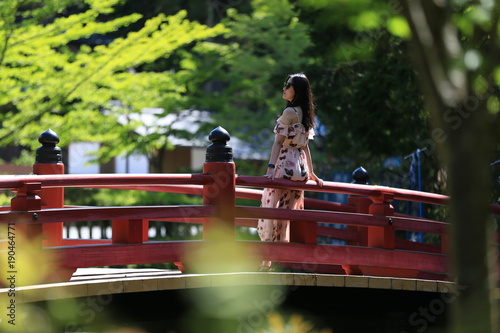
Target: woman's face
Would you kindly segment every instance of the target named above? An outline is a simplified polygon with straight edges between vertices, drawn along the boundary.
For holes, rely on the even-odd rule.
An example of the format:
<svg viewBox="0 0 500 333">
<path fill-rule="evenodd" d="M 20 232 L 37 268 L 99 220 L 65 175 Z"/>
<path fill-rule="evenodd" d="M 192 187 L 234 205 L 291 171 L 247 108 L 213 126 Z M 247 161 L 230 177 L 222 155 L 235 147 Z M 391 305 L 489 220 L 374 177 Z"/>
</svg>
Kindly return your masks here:
<svg viewBox="0 0 500 333">
<path fill-rule="evenodd" d="M 283 96 L 282 94 L 283 99 L 290 101 L 290 102 L 294 100 L 295 94 L 294 88 L 292 84 L 292 78 L 289 78 L 287 82 L 283 88 Z"/>
</svg>

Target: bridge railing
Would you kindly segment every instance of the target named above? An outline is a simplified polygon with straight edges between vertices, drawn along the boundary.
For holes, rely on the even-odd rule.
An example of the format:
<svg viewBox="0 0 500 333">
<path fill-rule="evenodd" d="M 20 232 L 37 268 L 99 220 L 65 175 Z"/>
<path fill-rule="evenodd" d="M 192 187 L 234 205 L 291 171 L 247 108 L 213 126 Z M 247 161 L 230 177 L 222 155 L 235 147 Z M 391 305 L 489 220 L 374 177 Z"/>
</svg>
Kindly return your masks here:
<svg viewBox="0 0 500 333">
<path fill-rule="evenodd" d="M 236 175 L 236 167 L 231 158 L 231 150 L 227 143 L 229 136 L 223 129 L 218 128 L 209 135 L 212 143 L 207 149 L 207 160 L 202 174 L 122 174 L 66 175 L 56 145 L 58 139 L 54 133 L 43 132 L 34 170 L 38 175 L 0 176 L 0 189 L 13 190 L 16 194 L 12 199 L 10 207 L 3 207 L 0 213 L 0 224 L 6 224 L 17 234 L 21 234 L 42 253 L 53 259 L 52 273 L 45 280 L 67 280 L 77 268 L 102 266 L 174 262 L 181 268 L 190 267 L 189 254 L 198 251 L 208 244 L 235 242 L 234 233 L 235 226 L 256 227 L 258 218 L 290 220 L 290 243 L 245 241 L 237 242 L 253 261 L 269 260 L 291 268 L 314 272 L 442 279 L 448 278 L 447 258 L 448 223 L 395 214 L 391 202 L 396 199 L 442 205 L 446 205 L 449 200 L 448 196 L 379 186 L 340 183 L 326 181 L 321 188 L 313 181 L 299 182 Z M 64 205 L 64 187 L 107 188 L 197 194 L 203 196 L 203 205 L 178 206 L 174 205 L 111 207 L 70 207 Z M 306 198 L 304 210 L 295 210 L 242 206 L 236 205 L 236 198 L 260 200 L 263 188 L 283 188 L 317 192 L 349 194 L 348 205 Z M 150 241 L 148 237 L 149 220 L 203 223 L 203 241 Z M 112 220 L 112 240 L 63 239 L 63 223 L 89 221 L 94 220 Z M 436 246 L 406 241 L 396 238 L 396 229 L 436 234 L 440 236 L 441 244 Z M 347 245 L 329 245 L 316 243 L 319 235 L 345 240 Z M 321 227 L 317 223 L 333 223 L 347 226 L 346 230 Z M 23 242 L 15 243 L 15 252 L 23 251 Z M 500 206 L 491 205 L 492 212 L 500 215 Z M 9 252 L 9 240 L 6 236 L 3 251 Z M 225 237 L 221 237 L 221 230 L 229 231 Z"/>
</svg>

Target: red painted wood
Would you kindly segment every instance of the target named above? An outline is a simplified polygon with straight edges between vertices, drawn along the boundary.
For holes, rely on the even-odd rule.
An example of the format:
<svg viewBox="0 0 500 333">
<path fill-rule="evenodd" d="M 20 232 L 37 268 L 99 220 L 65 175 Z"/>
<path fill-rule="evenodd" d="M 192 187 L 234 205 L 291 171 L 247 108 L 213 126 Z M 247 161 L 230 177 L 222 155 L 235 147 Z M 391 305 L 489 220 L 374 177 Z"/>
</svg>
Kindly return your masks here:
<svg viewBox="0 0 500 333">
<path fill-rule="evenodd" d="M 318 235 L 318 227 L 317 223 L 312 222 L 300 221 L 291 221 L 290 226 L 290 242 L 302 243 L 309 244 L 316 244 Z"/>
<path fill-rule="evenodd" d="M 144 206 L 122 207 L 89 207 L 37 210 L 27 213 L 22 213 L 0 212 L 0 222 L 6 223 L 14 218 L 18 219 L 22 223 L 27 223 L 36 224 L 56 222 L 62 220 L 69 222 L 101 220 L 136 219 L 144 219 L 151 220 L 159 218 L 177 218 L 200 217 L 209 217 L 213 215 L 215 207 L 198 205 L 200 206 Z M 32 220 L 33 212 L 39 216 L 36 222 Z"/>
<path fill-rule="evenodd" d="M 38 194 L 40 193 L 41 189 L 41 182 L 31 182 L 29 183 L 25 183 L 17 189 L 17 192 L 15 197 L 11 199 L 11 210 L 13 211 L 20 212 L 33 210 L 37 210 L 41 209 L 41 199 Z"/>
<path fill-rule="evenodd" d="M 41 198 L 37 195 L 41 190 L 41 183 L 37 182 L 30 182 L 32 183 L 27 183 L 18 189 L 15 197 L 11 199 L 11 210 L 15 212 L 33 211 L 37 211 L 41 209 Z M 42 225 L 35 225 L 31 224 L 25 225 L 20 225 L 25 220 L 19 216 L 25 214 L 21 213 L 14 213 L 6 221 L 6 223 L 14 223 L 15 225 L 16 235 L 24 234 L 25 236 L 31 243 L 36 242 L 41 249 L 42 243 Z M 22 247 L 19 240 L 16 240 L 17 246 Z M 30 215 L 29 220 L 33 221 L 31 213 Z"/>
<path fill-rule="evenodd" d="M 373 202 L 368 208 L 369 214 L 388 217 L 387 219 L 387 223 L 380 227 L 369 227 L 367 230 L 367 246 L 372 247 L 376 247 L 388 249 L 395 249 L 395 229 L 394 229 L 391 216 L 394 214 L 394 209 L 390 202 L 394 200 L 394 195 L 391 193 L 382 193 L 377 196 L 369 197 Z"/>
<path fill-rule="evenodd" d="M 101 186 L 130 186 L 170 184 L 198 184 L 203 185 L 213 182 L 211 175 L 197 174 L 155 174 L 133 175 L 101 174 L 103 175 L 69 175 L 47 176 L 0 176 L 0 188 L 8 189 L 21 187 L 23 183 L 30 182 L 35 179 L 43 184 L 44 187 Z M 382 193 L 390 193 L 394 194 L 395 200 L 406 200 L 432 204 L 445 205 L 449 202 L 449 197 L 437 194 L 416 191 L 369 185 L 365 185 L 331 182 L 326 182 L 322 188 L 318 187 L 315 182 L 310 181 L 305 183 L 282 180 L 270 180 L 263 177 L 245 176 L 237 176 L 237 185 L 259 187 L 284 187 L 331 193 L 341 193 L 353 195 L 370 196 L 376 196 Z M 500 205 L 491 205 L 492 213 L 500 215 Z"/>
<path fill-rule="evenodd" d="M 395 249 L 395 230 L 391 227 L 368 227 L 368 246 L 373 247 L 389 249 Z"/>
<path fill-rule="evenodd" d="M 399 277 L 440 278 L 447 274 L 446 258 L 438 247 L 395 239 L 394 230 L 409 230 L 441 235 L 443 253 L 447 243 L 449 227 L 447 223 L 412 217 L 399 214 L 394 215 L 390 202 L 397 199 L 444 205 L 448 203 L 449 198 L 441 195 L 377 186 L 327 182 L 320 189 L 315 182 L 295 182 L 283 180 L 270 180 L 264 177 L 236 176 L 234 163 L 214 163 L 208 164 L 204 174 L 192 175 L 181 174 L 137 175 L 78 175 L 0 176 L 0 188 L 13 188 L 18 194 L 12 201 L 12 212 L 3 206 L 0 210 L 0 224 L 15 221 L 18 227 L 30 229 L 33 237 L 40 235 L 41 226 L 56 225 L 62 221 L 115 220 L 113 234 L 113 242 L 88 240 L 62 240 L 60 247 L 54 247 L 56 240 L 43 241 L 44 250 L 58 255 L 62 266 L 67 272 L 78 267 L 89 267 L 140 263 L 173 262 L 183 265 L 186 253 L 204 246 L 208 242 L 147 242 L 147 221 L 155 220 L 204 223 L 206 231 L 221 225 L 234 231 L 234 225 L 255 227 L 258 218 L 270 218 L 291 220 L 293 229 L 300 230 L 293 237 L 293 243 L 243 242 L 253 255 L 248 259 L 257 262 L 263 259 L 302 266 L 316 272 L 340 271 L 340 266 L 348 274 L 369 274 Z M 50 198 L 42 194 L 48 191 L 70 186 L 111 188 L 184 193 L 204 195 L 204 206 L 85 207 L 63 207 L 44 209 L 50 206 Z M 349 205 L 344 205 L 306 198 L 306 207 L 316 209 L 296 210 L 234 206 L 236 198 L 260 200 L 262 190 L 246 188 L 236 188 L 236 184 L 243 186 L 289 188 L 320 192 L 350 194 Z M 316 229 L 322 234 L 355 243 L 359 246 L 316 245 Z M 332 223 L 346 225 L 351 229 L 346 230 L 317 227 L 318 222 Z M 500 206 L 491 205 L 492 211 L 499 214 Z M 36 197 L 41 192 L 42 199 Z"/>
<path fill-rule="evenodd" d="M 298 262 L 312 264 L 355 265 L 360 266 L 394 268 L 444 273 L 447 273 L 447 261 L 446 256 L 439 254 L 422 253 L 410 251 L 381 249 L 377 248 L 323 245 L 265 242 L 248 242 L 248 246 L 254 254 L 258 254 L 266 260 L 282 262 Z"/>
<path fill-rule="evenodd" d="M 371 199 L 367 197 L 358 196 L 354 196 L 350 195 L 348 199 L 348 204 L 351 205 L 356 213 L 368 214 L 370 205 L 373 203 Z M 353 232 L 357 232 L 359 235 L 358 239 L 353 241 L 353 240 L 347 242 L 348 245 L 367 246 L 368 242 L 368 228 L 361 226 L 347 226 L 347 229 Z M 357 267 L 348 267 L 346 271 L 358 272 L 360 272 Z"/>
<path fill-rule="evenodd" d="M 42 188 L 40 194 L 43 208 L 64 208 L 64 188 L 60 187 L 50 188 Z M 63 234 L 63 222 L 59 222 L 57 223 L 43 224 L 43 237 L 45 246 L 57 246 L 61 245 Z M 64 174 L 64 163 L 59 163 L 55 164 L 49 163 L 35 163 L 33 166 L 33 173 L 39 175 L 49 175 L 53 174 L 60 175 Z"/>
<path fill-rule="evenodd" d="M 106 239 L 103 240 L 99 239 L 69 239 L 65 238 L 62 242 L 62 246 L 66 246 L 85 245 L 92 245 L 97 244 L 101 245 L 106 244 L 110 244 L 112 240 Z"/>
<path fill-rule="evenodd" d="M 148 233 L 149 221 L 141 219 L 133 219 L 129 220 L 112 220 L 112 243 L 140 243 L 148 241 Z"/>
<path fill-rule="evenodd" d="M 179 193 L 199 195 L 203 195 L 203 186 L 199 185 L 156 185 L 142 186 L 139 185 L 135 186 L 113 186 L 114 189 L 135 190 L 159 192 Z M 305 208 L 349 212 L 355 212 L 355 210 L 352 206 L 339 203 L 305 197 Z M 262 190 L 243 188 L 236 188 L 236 198 L 260 201 L 262 194 Z M 92 188 L 110 188 L 107 186 L 88 186 Z"/>
<path fill-rule="evenodd" d="M 375 216 L 367 214 L 346 213 L 340 212 L 313 211 L 307 210 L 302 211 L 298 210 L 285 210 L 277 208 L 268 208 L 254 207 L 236 206 L 236 216 L 242 218 L 247 218 L 292 219 L 295 221 L 313 221 L 358 226 L 375 226 L 384 227 L 388 222 L 388 218 L 384 216 Z M 430 222 L 429 220 L 404 218 L 396 217 L 391 217 L 394 228 L 404 230 L 411 230 L 439 234 L 445 233 L 448 228 L 448 224 L 441 222 Z"/>
<path fill-rule="evenodd" d="M 399 189 L 381 186 L 355 184 L 335 182 L 325 181 L 321 188 L 314 181 L 302 182 L 296 182 L 285 180 L 271 180 L 264 177 L 248 176 L 238 176 L 237 181 L 237 185 L 259 187 L 286 188 L 309 190 L 317 192 L 323 192 L 338 193 L 362 196 L 371 197 L 376 197 L 383 193 L 394 195 L 394 200 L 403 200 L 414 201 L 432 204 L 445 205 L 449 202 L 449 197 L 444 195 L 410 190 Z"/>
<path fill-rule="evenodd" d="M 396 239 L 395 242 L 396 248 L 399 249 L 415 251 L 431 253 L 442 253 L 441 251 L 441 247 L 439 246 L 410 241 L 402 239 Z"/>
<path fill-rule="evenodd" d="M 197 217 L 187 217 L 185 218 L 155 218 L 154 221 L 172 222 L 181 223 L 188 223 L 201 224 L 205 223 L 205 222 L 207 218 Z"/>
<path fill-rule="evenodd" d="M 173 185 L 169 184 L 165 185 L 151 184 L 153 185 L 116 185 L 112 186 L 113 189 L 145 191 L 154 192 L 182 193 L 186 194 L 201 195 L 203 194 L 203 185 L 185 185 L 181 184 Z M 86 186 L 89 188 L 111 188 L 108 186 L 102 185 L 100 186 Z"/>
<path fill-rule="evenodd" d="M 250 219 L 236 218 L 235 221 L 236 226 L 249 227 L 257 228 L 258 223 L 258 219 Z"/>
<path fill-rule="evenodd" d="M 8 176 L 0 176 L 0 188 L 10 189 L 22 187 L 24 183 L 39 182 L 45 187 L 73 187 L 106 186 L 140 185 L 155 184 L 153 185 L 166 184 L 196 184 L 203 185 L 213 183 L 213 176 L 205 174 L 112 174 L 72 175 L 67 174 L 63 175 L 30 175 Z"/>
<path fill-rule="evenodd" d="M 332 227 L 318 226 L 318 235 L 336 239 L 348 241 L 346 242 L 359 242 L 360 238 L 360 234 L 359 232 L 347 229 L 348 230 L 335 228 Z"/>
<path fill-rule="evenodd" d="M 373 203 L 372 199 L 367 197 L 351 195 L 348 198 L 348 204 L 353 206 L 356 213 L 365 214 L 369 214 L 369 208 Z M 347 245 L 368 246 L 368 228 L 363 226 L 356 226 L 348 225 L 347 227 L 349 231 L 356 232 L 359 236 L 356 241 L 348 241 Z M 362 273 L 361 268 L 355 265 L 342 265 L 342 267 L 345 271 L 347 275 L 361 275 Z"/>
<path fill-rule="evenodd" d="M 447 273 L 447 261 L 445 255 L 437 254 L 421 253 L 410 251 L 399 251 L 374 248 L 286 243 L 260 242 L 239 242 L 254 254 L 248 259 L 257 262 L 264 259 L 279 262 L 300 263 L 312 269 L 317 265 L 341 265 L 346 264 L 351 265 L 392 269 L 413 270 L 441 273 Z M 69 268 L 148 263 L 184 261 L 184 253 L 197 250 L 207 241 L 177 241 L 175 242 L 149 242 L 138 244 L 120 244 L 62 247 L 50 248 L 43 250 L 58 256 L 61 267 Z"/>
<path fill-rule="evenodd" d="M 235 181 L 236 168 L 234 162 L 206 162 L 203 169 L 204 173 L 212 175 L 214 180 L 213 183 L 205 185 L 203 191 L 203 203 L 206 205 L 211 205 L 215 206 L 215 210 L 211 218 L 207 219 L 204 224 L 203 235 L 203 239 L 218 239 L 221 237 L 226 237 L 228 231 L 233 234 L 232 239 L 234 239 L 235 213 L 235 190 L 236 186 Z"/>
<path fill-rule="evenodd" d="M 70 268 L 93 267 L 116 265 L 139 264 L 173 262 L 183 261 L 185 252 L 194 250 L 193 241 L 155 242 L 149 242 L 134 244 L 111 244 L 99 245 L 77 246 L 57 247 L 49 248 L 42 250 L 57 258 L 60 267 Z"/>
</svg>

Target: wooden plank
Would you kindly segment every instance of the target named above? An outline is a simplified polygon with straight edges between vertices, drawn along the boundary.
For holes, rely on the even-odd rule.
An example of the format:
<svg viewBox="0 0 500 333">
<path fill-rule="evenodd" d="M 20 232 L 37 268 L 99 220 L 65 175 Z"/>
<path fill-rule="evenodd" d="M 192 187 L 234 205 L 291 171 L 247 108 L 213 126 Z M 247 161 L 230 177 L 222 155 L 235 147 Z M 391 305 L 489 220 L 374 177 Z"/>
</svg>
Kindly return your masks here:
<svg viewBox="0 0 500 333">
<path fill-rule="evenodd" d="M 350 246 L 321 245 L 283 243 L 260 242 L 246 242 L 248 247 L 255 253 L 260 255 L 266 260 L 282 262 L 300 262 L 313 268 L 314 264 L 337 265 L 349 265 L 392 268 L 425 271 L 440 273 L 447 273 L 447 261 L 446 256 L 439 254 L 420 253 L 411 251 L 391 250 Z"/>
<path fill-rule="evenodd" d="M 179 205 L 177 206 L 154 206 L 100 207 L 66 208 L 48 209 L 32 211 L 25 213 L 0 212 L 0 221 L 5 223 L 15 221 L 20 224 L 40 224 L 64 221 L 65 222 L 90 221 L 95 220 L 115 220 L 144 219 L 153 220 L 156 218 L 178 218 L 201 217 L 208 217 L 212 216 L 215 209 L 214 206 L 201 205 L 183 206 Z M 33 214 L 37 214 L 37 219 L 33 220 Z"/>
<path fill-rule="evenodd" d="M 400 239 L 396 239 L 396 248 L 406 250 L 407 250 L 432 253 L 441 253 L 441 247 L 439 246 L 427 244 Z"/>
<path fill-rule="evenodd" d="M 118 294 L 130 292 L 150 292 L 166 290 L 179 290 L 195 288 L 205 288 L 246 285 L 281 286 L 298 286 L 341 288 L 362 288 L 388 290 L 402 290 L 427 293 L 444 292 L 449 292 L 455 288 L 454 282 L 434 281 L 428 281 L 416 279 L 399 279 L 383 277 L 361 276 L 351 276 L 324 274 L 292 273 L 273 273 L 249 272 L 214 274 L 190 274 L 182 275 L 172 271 L 164 270 L 136 269 L 113 269 L 113 273 L 108 269 L 94 269 L 78 270 L 75 275 L 93 276 L 93 279 L 75 280 L 70 282 L 46 284 L 20 287 L 16 289 L 16 298 L 19 303 L 26 303 L 60 299 Z M 9 288 L 2 288 L 0 292 L 0 297 L 9 292 Z"/>
<path fill-rule="evenodd" d="M 136 244 L 112 244 L 96 245 L 47 248 L 43 250 L 58 259 L 58 266 L 65 268 L 76 268 L 106 266 L 119 265 L 156 263 L 173 262 L 177 262 L 181 261 L 184 254 L 196 241 L 172 241 L 170 242 L 148 242 Z"/>
<path fill-rule="evenodd" d="M 290 181 L 282 179 L 276 180 L 271 180 L 265 177 L 247 176 L 238 176 L 236 185 L 270 188 L 283 188 L 305 190 L 317 192 L 338 193 L 371 197 L 377 197 L 383 193 L 394 195 L 394 200 L 404 200 L 441 205 L 445 205 L 449 202 L 449 197 L 444 195 L 432 193 L 386 187 L 384 186 L 352 184 L 348 183 L 325 181 L 321 188 L 313 181 L 302 182 Z"/>
<path fill-rule="evenodd" d="M 186 184 L 203 185 L 212 183 L 214 180 L 212 175 L 204 174 L 160 174 L 83 174 L 77 175 L 73 174 L 55 175 L 32 175 L 0 176 L 0 188 L 10 189 L 22 187 L 24 183 L 41 182 L 43 188 L 56 187 L 76 187 L 103 186 L 142 185 L 153 184 L 157 185 L 166 184 Z"/>
<path fill-rule="evenodd" d="M 262 218 L 298 221 L 304 221 L 312 223 L 318 222 L 325 223 L 331 223 L 355 226 L 363 226 L 384 227 L 388 226 L 389 220 L 394 229 L 408 230 L 438 234 L 445 234 L 450 226 L 446 223 L 415 218 L 407 218 L 391 216 L 390 217 L 377 215 L 354 213 L 339 212 L 308 210 L 297 210 L 274 208 L 236 206 L 236 216 L 242 218 Z"/>
<path fill-rule="evenodd" d="M 332 227 L 318 226 L 318 235 L 342 240 L 349 241 L 359 242 L 360 240 L 360 232 L 345 229 L 341 229 Z"/>
<path fill-rule="evenodd" d="M 237 242 L 248 249 L 252 255 L 247 259 L 257 261 L 261 259 L 280 262 L 301 263 L 312 269 L 317 265 L 351 265 L 406 269 L 443 273 L 447 273 L 447 261 L 445 256 L 441 254 L 418 253 L 418 252 L 347 246 L 264 242 L 243 242 Z M 197 250 L 208 242 L 200 241 L 175 241 L 173 242 L 148 242 L 140 244 L 114 244 L 51 248 L 43 250 L 60 258 L 59 266 L 65 268 L 74 268 L 115 265 L 172 262 L 183 261 L 185 252 Z"/>
</svg>

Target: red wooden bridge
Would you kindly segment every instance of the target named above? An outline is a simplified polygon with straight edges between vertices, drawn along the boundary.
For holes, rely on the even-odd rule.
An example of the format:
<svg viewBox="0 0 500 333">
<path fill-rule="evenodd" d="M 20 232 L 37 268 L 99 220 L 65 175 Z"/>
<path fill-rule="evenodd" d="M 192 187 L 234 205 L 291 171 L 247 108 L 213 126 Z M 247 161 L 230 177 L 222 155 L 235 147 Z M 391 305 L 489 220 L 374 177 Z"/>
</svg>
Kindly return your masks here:
<svg viewBox="0 0 500 333">
<path fill-rule="evenodd" d="M 238 264 L 243 258 L 229 257 L 222 252 L 220 257 L 203 257 L 210 265 L 197 265 L 189 254 L 220 243 L 230 249 L 235 244 L 245 253 L 245 257 L 257 270 L 260 260 L 268 260 L 309 272 L 444 280 L 448 279 L 447 249 L 448 223 L 398 214 L 390 204 L 395 200 L 410 201 L 436 205 L 447 205 L 449 198 L 443 195 L 379 186 L 342 183 L 326 181 L 321 188 L 313 182 L 296 182 L 258 177 L 237 175 L 225 134 L 213 131 L 211 136 L 212 144 L 207 149 L 207 160 L 202 174 L 119 174 L 73 175 L 65 174 L 57 142 L 47 131 L 39 138 L 43 145 L 39 149 L 32 175 L 0 176 L 0 189 L 15 191 L 10 206 L 4 207 L 0 213 L 0 223 L 8 226 L 9 233 L 2 249 L 12 254 L 12 260 L 15 264 L 15 254 L 20 252 L 23 241 L 19 235 L 24 234 L 33 246 L 29 248 L 51 259 L 52 268 L 44 280 L 68 280 L 77 268 L 118 265 L 174 262 L 181 268 L 218 271 L 242 270 Z M 64 189 L 69 187 L 127 189 L 195 194 L 203 196 L 203 205 L 186 206 L 168 205 L 121 207 L 72 207 L 64 205 Z M 304 210 L 289 210 L 235 205 L 237 198 L 260 200 L 262 188 L 291 188 L 312 192 L 340 193 L 350 195 L 347 205 L 315 199 L 306 198 Z M 258 218 L 291 220 L 291 243 L 236 241 L 234 237 L 235 226 L 256 227 Z M 203 224 L 203 241 L 149 241 L 148 236 L 149 220 Z M 112 220 L 112 240 L 63 239 L 63 223 L 89 221 L 94 220 Z M 418 243 L 396 238 L 396 230 L 402 230 L 436 234 L 440 239 L 440 246 Z M 318 235 L 346 241 L 346 245 L 317 244 Z M 318 226 L 318 222 L 345 225 L 347 230 Z M 500 206 L 491 205 L 492 214 L 500 214 Z M 230 265 L 217 265 L 220 261 Z"/>
</svg>

